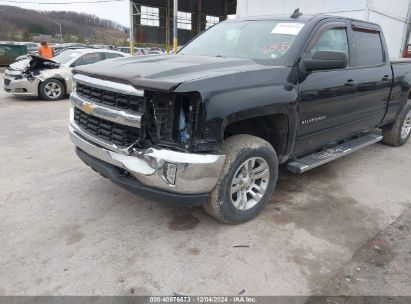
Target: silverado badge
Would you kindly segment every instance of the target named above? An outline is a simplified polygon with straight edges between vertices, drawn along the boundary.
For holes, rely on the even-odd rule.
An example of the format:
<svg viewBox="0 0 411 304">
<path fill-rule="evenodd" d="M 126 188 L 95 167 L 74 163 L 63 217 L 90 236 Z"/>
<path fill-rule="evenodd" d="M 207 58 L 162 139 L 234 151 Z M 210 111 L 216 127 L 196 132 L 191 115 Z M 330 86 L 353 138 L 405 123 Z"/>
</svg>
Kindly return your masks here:
<svg viewBox="0 0 411 304">
<path fill-rule="evenodd" d="M 93 112 L 94 108 L 92 104 L 88 103 L 84 103 L 82 106 L 82 109 L 85 113 L 90 114 Z"/>
<path fill-rule="evenodd" d="M 302 121 L 301 124 L 304 125 L 310 124 L 322 121 L 327 119 L 327 116 L 319 116 L 321 117 L 317 117 L 305 120 Z"/>
</svg>

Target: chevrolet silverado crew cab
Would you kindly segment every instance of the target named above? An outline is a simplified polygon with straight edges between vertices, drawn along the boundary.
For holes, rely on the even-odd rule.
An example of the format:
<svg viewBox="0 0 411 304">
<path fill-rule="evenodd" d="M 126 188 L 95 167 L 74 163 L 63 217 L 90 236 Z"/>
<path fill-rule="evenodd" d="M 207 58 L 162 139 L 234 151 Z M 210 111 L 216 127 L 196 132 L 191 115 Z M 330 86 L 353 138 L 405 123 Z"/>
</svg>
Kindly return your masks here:
<svg viewBox="0 0 411 304">
<path fill-rule="evenodd" d="M 310 16 L 294 14 L 290 16 L 251 17 L 223 22 L 207 30 L 189 43 L 174 55 L 120 58 L 74 69 L 75 90 L 71 97 L 72 104 L 70 124 L 70 134 L 79 158 L 93 169 L 117 184 L 141 196 L 182 206 L 204 206 L 209 213 L 221 221 L 234 224 L 250 220 L 260 212 L 273 194 L 277 180 L 279 164 L 287 163 L 287 168 L 296 173 L 301 173 L 371 144 L 381 141 L 392 146 L 401 146 L 409 139 L 411 131 L 411 105 L 408 101 L 411 79 L 411 65 L 405 60 L 390 61 L 381 27 L 375 24 L 332 16 Z"/>
</svg>

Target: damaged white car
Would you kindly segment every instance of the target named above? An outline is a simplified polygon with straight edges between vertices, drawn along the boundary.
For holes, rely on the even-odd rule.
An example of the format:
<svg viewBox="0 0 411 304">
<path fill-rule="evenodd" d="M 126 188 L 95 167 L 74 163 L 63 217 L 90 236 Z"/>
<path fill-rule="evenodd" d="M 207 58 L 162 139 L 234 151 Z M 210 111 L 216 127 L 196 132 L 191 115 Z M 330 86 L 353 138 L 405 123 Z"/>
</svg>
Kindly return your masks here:
<svg viewBox="0 0 411 304">
<path fill-rule="evenodd" d="M 45 100 L 57 100 L 61 99 L 72 91 L 72 68 L 93 63 L 104 60 L 113 58 L 129 56 L 127 54 L 115 51 L 99 49 L 78 49 L 74 50 L 68 50 L 61 53 L 52 59 L 47 59 L 34 55 L 29 55 L 27 59 L 16 62 L 9 66 L 4 75 L 4 90 L 7 92 L 17 96 L 30 96 L 39 97 Z"/>
</svg>

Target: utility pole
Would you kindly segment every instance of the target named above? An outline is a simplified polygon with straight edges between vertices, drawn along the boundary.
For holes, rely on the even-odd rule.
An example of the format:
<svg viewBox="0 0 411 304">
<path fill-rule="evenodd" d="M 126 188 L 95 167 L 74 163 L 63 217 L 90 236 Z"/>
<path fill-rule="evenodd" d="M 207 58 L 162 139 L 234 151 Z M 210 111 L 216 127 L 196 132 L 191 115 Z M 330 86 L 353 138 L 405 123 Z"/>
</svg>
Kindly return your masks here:
<svg viewBox="0 0 411 304">
<path fill-rule="evenodd" d="M 130 16 L 130 29 L 129 31 L 130 35 L 129 39 L 130 43 L 130 54 L 133 55 L 134 55 L 134 18 L 133 2 L 132 1 L 134 0 L 130 0 L 129 12 Z"/>
<path fill-rule="evenodd" d="M 367 12 L 366 21 L 370 22 L 368 21 L 370 21 L 370 16 L 372 9 L 373 5 L 372 7 L 372 0 L 367 0 L 366 4 Z"/>
<path fill-rule="evenodd" d="M 166 2 L 166 11 L 165 15 L 166 25 L 166 53 L 169 54 L 170 54 L 170 1 L 168 0 Z"/>
<path fill-rule="evenodd" d="M 174 34 L 173 41 L 173 45 L 174 55 L 177 51 L 178 45 L 178 16 L 178 0 L 174 0 L 174 7 L 173 26 L 173 36 Z"/>
<path fill-rule="evenodd" d="M 52 22 L 54 23 L 58 25 L 59 25 L 60 38 L 60 42 L 63 42 L 62 29 L 62 25 L 61 24 L 57 22 Z"/>
<path fill-rule="evenodd" d="M 405 57 L 408 56 L 408 43 L 410 38 L 411 32 L 411 0 L 409 0 L 408 12 L 406 17 L 405 30 L 403 36 L 402 47 L 400 55 L 401 57 Z"/>
</svg>

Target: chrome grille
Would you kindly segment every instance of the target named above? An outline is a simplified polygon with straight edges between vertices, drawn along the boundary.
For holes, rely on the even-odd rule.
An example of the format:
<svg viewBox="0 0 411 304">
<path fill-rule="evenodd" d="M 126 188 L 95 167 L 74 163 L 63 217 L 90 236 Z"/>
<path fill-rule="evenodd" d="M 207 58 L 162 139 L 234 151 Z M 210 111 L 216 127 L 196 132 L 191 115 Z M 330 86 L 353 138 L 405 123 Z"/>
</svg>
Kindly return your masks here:
<svg viewBox="0 0 411 304">
<path fill-rule="evenodd" d="M 83 130 L 99 139 L 100 139 L 123 148 L 128 147 L 135 143 L 139 138 L 139 129 L 119 124 L 90 115 L 77 108 L 74 108 L 74 120 L 77 125 Z"/>
<path fill-rule="evenodd" d="M 105 90 L 87 85 L 79 82 L 76 87 L 76 93 L 81 97 L 87 100 L 98 104 L 105 105 L 120 109 L 129 110 L 137 112 L 142 112 L 144 109 L 144 97 L 138 96 L 128 95 L 116 92 Z"/>
</svg>

